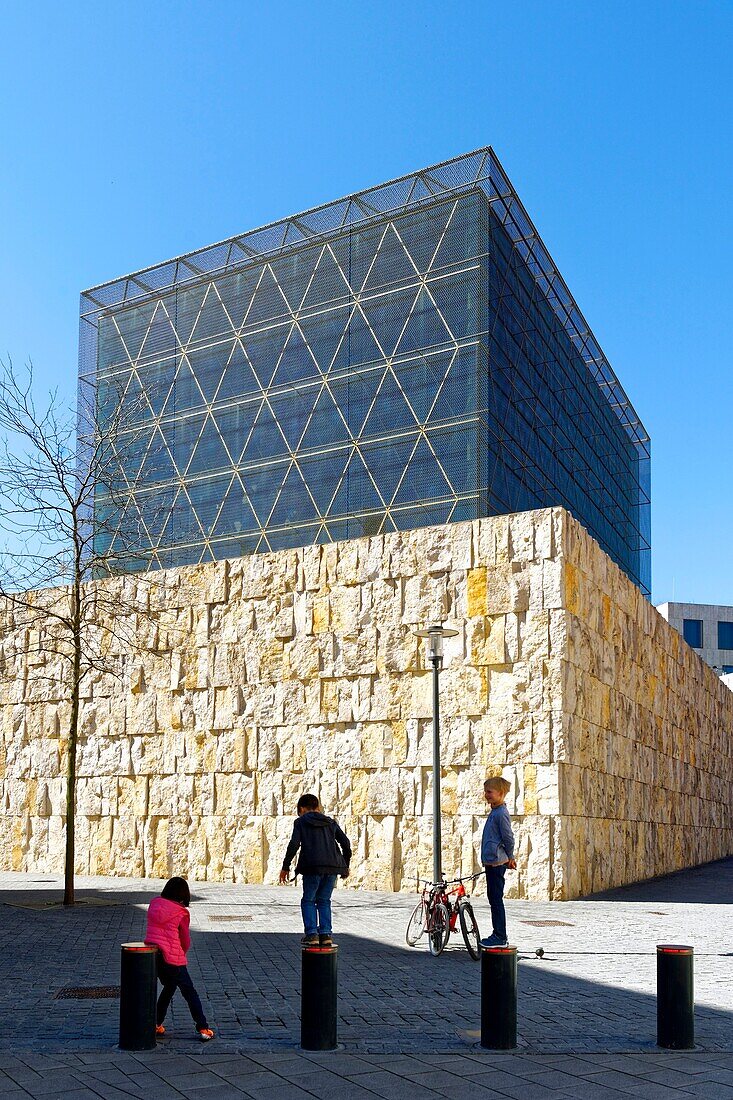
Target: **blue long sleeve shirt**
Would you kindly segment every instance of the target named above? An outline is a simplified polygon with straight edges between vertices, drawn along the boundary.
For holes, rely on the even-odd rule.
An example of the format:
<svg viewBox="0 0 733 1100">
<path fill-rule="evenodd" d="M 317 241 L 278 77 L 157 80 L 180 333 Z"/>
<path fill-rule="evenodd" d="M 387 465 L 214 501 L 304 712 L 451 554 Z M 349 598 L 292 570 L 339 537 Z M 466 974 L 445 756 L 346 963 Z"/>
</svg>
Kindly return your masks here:
<svg viewBox="0 0 733 1100">
<path fill-rule="evenodd" d="M 501 804 L 491 810 L 484 827 L 481 845 L 481 861 L 482 865 L 503 863 L 513 858 L 515 843 L 509 812 L 505 804 Z"/>
</svg>

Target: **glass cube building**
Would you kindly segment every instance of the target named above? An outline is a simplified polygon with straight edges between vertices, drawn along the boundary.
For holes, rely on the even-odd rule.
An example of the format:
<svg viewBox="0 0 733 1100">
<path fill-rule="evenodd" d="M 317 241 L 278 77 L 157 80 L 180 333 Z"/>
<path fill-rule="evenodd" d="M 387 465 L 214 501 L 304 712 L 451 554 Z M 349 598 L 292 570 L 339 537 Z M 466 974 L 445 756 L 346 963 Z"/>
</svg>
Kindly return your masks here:
<svg viewBox="0 0 733 1100">
<path fill-rule="evenodd" d="M 101 425 L 118 408 L 130 410 L 112 457 L 113 475 L 95 494 L 96 546 L 121 570 L 174 566 L 554 505 L 566 506 L 645 593 L 650 591 L 650 439 L 492 150 L 485 148 L 86 291 L 81 297 L 80 386 L 92 388 Z"/>
</svg>

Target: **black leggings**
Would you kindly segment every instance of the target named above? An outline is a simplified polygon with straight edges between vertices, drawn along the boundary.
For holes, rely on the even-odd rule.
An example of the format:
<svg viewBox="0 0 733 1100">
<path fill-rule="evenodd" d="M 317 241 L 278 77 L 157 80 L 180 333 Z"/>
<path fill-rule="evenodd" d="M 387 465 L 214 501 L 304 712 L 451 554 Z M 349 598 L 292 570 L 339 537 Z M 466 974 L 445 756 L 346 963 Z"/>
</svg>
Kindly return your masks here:
<svg viewBox="0 0 733 1100">
<path fill-rule="evenodd" d="M 207 1028 L 207 1022 L 200 999 L 196 991 L 186 966 L 177 966 L 169 964 L 163 959 L 159 950 L 157 958 L 157 975 L 163 987 L 157 1003 L 157 1014 L 156 1021 L 158 1025 L 162 1025 L 175 990 L 179 989 L 187 1003 L 197 1029 Z"/>
</svg>

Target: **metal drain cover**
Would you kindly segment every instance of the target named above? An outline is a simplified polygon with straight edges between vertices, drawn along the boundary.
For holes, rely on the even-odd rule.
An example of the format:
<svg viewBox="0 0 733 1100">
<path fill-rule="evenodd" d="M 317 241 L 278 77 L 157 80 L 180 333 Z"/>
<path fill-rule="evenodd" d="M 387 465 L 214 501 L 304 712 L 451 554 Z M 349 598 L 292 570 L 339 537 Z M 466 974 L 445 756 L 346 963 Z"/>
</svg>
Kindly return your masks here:
<svg viewBox="0 0 733 1100">
<path fill-rule="evenodd" d="M 253 917 L 250 915 L 243 915 L 221 914 L 223 915 L 209 914 L 209 921 L 214 922 L 229 922 L 252 921 Z"/>
<path fill-rule="evenodd" d="M 558 920 L 523 920 L 519 923 L 536 927 L 575 927 L 575 925 L 571 923 Z"/>
<path fill-rule="evenodd" d="M 60 989 L 55 995 L 55 999 L 77 999 L 81 1000 L 90 999 L 110 999 L 119 998 L 120 994 L 120 986 L 103 986 L 101 987 L 65 987 Z"/>
</svg>

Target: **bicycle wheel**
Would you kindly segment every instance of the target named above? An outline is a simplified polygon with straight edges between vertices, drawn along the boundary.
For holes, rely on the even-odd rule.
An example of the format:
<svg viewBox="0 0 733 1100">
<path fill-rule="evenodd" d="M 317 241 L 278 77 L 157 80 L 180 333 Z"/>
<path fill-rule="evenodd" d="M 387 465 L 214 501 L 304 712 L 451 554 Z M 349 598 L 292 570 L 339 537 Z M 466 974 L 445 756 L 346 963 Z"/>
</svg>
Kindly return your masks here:
<svg viewBox="0 0 733 1100">
<path fill-rule="evenodd" d="M 409 919 L 405 935 L 406 941 L 409 946 L 415 946 L 425 931 L 425 924 L 426 908 L 422 900 L 417 903 Z"/>
<path fill-rule="evenodd" d="M 438 956 L 443 950 L 447 942 L 450 933 L 448 909 L 443 902 L 438 902 L 433 907 L 428 925 L 429 947 L 431 955 Z"/>
<path fill-rule="evenodd" d="M 472 906 L 469 901 L 463 901 L 459 906 L 459 918 L 461 930 L 466 947 L 472 959 L 478 960 L 480 956 L 480 935 L 477 923 Z"/>
</svg>

